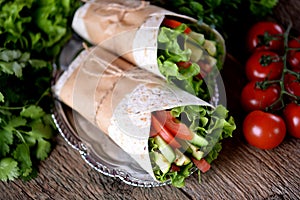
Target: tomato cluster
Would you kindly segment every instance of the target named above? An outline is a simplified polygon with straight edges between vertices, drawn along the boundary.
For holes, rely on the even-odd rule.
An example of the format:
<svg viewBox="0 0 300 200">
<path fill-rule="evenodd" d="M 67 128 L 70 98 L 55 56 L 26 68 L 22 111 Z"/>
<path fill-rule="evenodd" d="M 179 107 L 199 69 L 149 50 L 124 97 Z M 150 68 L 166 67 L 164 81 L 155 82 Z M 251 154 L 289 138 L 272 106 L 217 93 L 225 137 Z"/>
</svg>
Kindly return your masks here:
<svg viewBox="0 0 300 200">
<path fill-rule="evenodd" d="M 300 138 L 300 59 L 300 36 L 297 38 L 290 35 L 290 26 L 285 30 L 279 24 L 269 21 L 263 21 L 255 24 L 251 27 L 248 33 L 246 42 L 250 55 L 245 64 L 245 72 L 248 82 L 244 87 L 241 94 L 241 103 L 244 109 L 247 113 L 243 123 L 243 131 L 246 141 L 250 144 L 258 148 L 265 149 L 271 149 L 276 147 L 285 139 L 286 132 L 295 137 Z"/>
</svg>

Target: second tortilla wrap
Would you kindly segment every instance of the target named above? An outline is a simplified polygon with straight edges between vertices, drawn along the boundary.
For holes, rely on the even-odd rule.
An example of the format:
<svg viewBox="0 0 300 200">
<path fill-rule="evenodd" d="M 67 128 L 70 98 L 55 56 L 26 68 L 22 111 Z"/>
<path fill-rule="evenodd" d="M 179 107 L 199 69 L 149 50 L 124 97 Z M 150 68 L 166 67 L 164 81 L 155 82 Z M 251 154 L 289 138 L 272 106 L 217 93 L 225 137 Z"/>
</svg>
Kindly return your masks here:
<svg viewBox="0 0 300 200">
<path fill-rule="evenodd" d="M 73 19 L 72 26 L 76 33 L 77 33 L 87 41 L 94 45 L 100 45 L 106 49 L 147 70 L 161 77 L 165 78 L 161 73 L 158 67 L 157 60 L 158 45 L 157 41 L 159 30 L 163 20 L 167 16 L 175 17 L 187 22 L 191 23 L 200 28 L 205 32 L 209 32 L 218 44 L 219 52 L 223 52 L 219 55 L 217 55 L 218 65 L 222 65 L 225 57 L 225 43 L 223 37 L 215 30 L 203 23 L 200 26 L 195 19 L 187 16 L 178 14 L 153 5 L 146 1 L 132 0 L 123 0 L 125 1 L 114 0 L 110 1 L 102 0 L 87 1 L 83 6 L 78 9 L 75 14 Z"/>
</svg>

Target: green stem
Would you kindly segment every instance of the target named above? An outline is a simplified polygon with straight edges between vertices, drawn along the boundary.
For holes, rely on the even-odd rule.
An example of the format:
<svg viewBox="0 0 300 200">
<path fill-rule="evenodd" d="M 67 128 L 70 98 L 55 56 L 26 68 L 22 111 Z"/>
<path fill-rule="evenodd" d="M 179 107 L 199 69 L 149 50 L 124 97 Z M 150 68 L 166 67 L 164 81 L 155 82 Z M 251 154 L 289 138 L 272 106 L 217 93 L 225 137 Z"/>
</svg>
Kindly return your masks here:
<svg viewBox="0 0 300 200">
<path fill-rule="evenodd" d="M 50 88 L 47 88 L 40 97 L 35 104 L 37 106 L 44 97 L 50 94 Z"/>
<path fill-rule="evenodd" d="M 299 74 L 293 71 L 288 69 L 287 64 L 287 55 L 290 48 L 288 48 L 288 44 L 289 34 L 292 27 L 292 23 L 291 25 L 290 23 L 287 29 L 283 35 L 284 39 L 284 55 L 282 56 L 283 64 L 283 71 L 281 75 L 280 79 L 276 80 L 266 81 L 265 85 L 266 84 L 279 83 L 280 91 L 279 98 L 273 103 L 268 107 L 264 110 L 268 111 L 273 110 L 276 106 L 280 105 L 280 108 L 276 108 L 276 110 L 280 110 L 284 108 L 285 107 L 285 103 L 283 97 L 285 95 L 287 95 L 297 99 L 299 99 L 300 98 L 286 91 L 284 85 L 284 78 L 287 73 L 293 74 L 297 76 L 298 78 Z"/>
<path fill-rule="evenodd" d="M 2 106 L 0 106 L 0 109 L 5 110 L 20 110 L 24 108 L 26 106 L 16 107 Z"/>
<path fill-rule="evenodd" d="M 14 131 L 16 132 L 17 136 L 22 142 L 22 143 L 26 143 L 26 142 L 21 132 L 22 131 L 20 131 L 16 129 Z"/>
<path fill-rule="evenodd" d="M 284 74 L 288 73 L 297 77 L 297 78 L 300 77 L 300 73 L 294 71 L 286 68 L 286 70 L 285 68 L 283 72 Z"/>
<path fill-rule="evenodd" d="M 30 105 L 26 105 L 26 104 L 23 106 L 12 107 L 8 106 L 0 106 L 0 109 L 3 110 L 21 110 L 26 107 Z M 50 88 L 47 88 L 39 98 L 36 102 L 35 105 L 37 106 L 44 97 L 50 94 Z"/>
</svg>

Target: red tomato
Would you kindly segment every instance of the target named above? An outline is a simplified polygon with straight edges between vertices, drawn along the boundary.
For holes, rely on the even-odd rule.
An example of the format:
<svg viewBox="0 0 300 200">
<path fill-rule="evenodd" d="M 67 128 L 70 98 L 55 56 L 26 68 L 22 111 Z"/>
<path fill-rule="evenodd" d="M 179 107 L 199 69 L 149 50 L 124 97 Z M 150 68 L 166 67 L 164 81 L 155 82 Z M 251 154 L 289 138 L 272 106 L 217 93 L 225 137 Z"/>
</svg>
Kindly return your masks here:
<svg viewBox="0 0 300 200">
<path fill-rule="evenodd" d="M 246 140 L 249 144 L 258 148 L 263 149 L 271 149 L 277 147 L 283 140 L 286 134 L 286 126 L 284 120 L 280 117 L 276 115 L 261 111 L 257 110 L 248 114 L 244 120 L 243 125 L 243 133 Z"/>
<path fill-rule="evenodd" d="M 256 85 L 256 81 L 252 81 L 245 85 L 244 87 L 241 94 L 241 103 L 245 111 L 250 112 L 248 111 L 259 110 L 263 110 L 274 103 L 279 97 L 280 95 L 280 89 L 278 85 L 272 85 L 268 87 L 265 89 L 261 89 Z"/>
<path fill-rule="evenodd" d="M 245 69 L 247 78 L 251 81 L 262 81 L 267 79 L 269 80 L 273 80 L 278 79 L 281 77 L 284 65 L 283 62 L 277 54 L 273 52 L 269 51 L 255 51 L 249 58 L 246 63 L 246 65 Z"/>
<path fill-rule="evenodd" d="M 211 166 L 206 160 L 202 158 L 203 159 L 198 160 L 192 157 L 193 158 L 191 158 L 196 167 L 203 173 L 207 172 L 210 168 Z"/>
<path fill-rule="evenodd" d="M 192 64 L 192 62 L 188 61 L 181 61 L 176 63 L 179 68 L 184 68 L 185 69 L 189 68 Z"/>
<path fill-rule="evenodd" d="M 169 111 L 156 111 L 154 114 L 154 115 L 169 132 L 175 137 L 186 140 L 191 140 L 193 137 L 193 135 L 191 131 L 185 124 L 180 122 L 180 121 L 173 117 Z"/>
<path fill-rule="evenodd" d="M 285 74 L 284 81 L 284 86 L 287 92 L 288 92 L 298 97 L 300 97 L 300 80 L 298 80 L 296 76 L 291 74 L 287 74 L 289 73 Z"/>
<path fill-rule="evenodd" d="M 255 50 L 273 50 L 281 52 L 284 48 L 284 43 L 283 36 L 284 30 L 281 26 L 276 23 L 268 21 L 264 21 L 256 23 L 252 26 L 248 32 L 247 39 L 247 47 L 251 53 Z"/>
<path fill-rule="evenodd" d="M 152 125 L 153 127 L 166 143 L 167 143 L 171 146 L 175 148 L 180 148 L 181 146 L 171 133 L 157 120 L 155 116 L 152 115 L 151 120 L 152 118 Z"/>
<path fill-rule="evenodd" d="M 162 23 L 164 26 L 175 29 L 176 28 L 182 24 L 181 22 L 171 19 L 169 19 L 165 18 Z M 190 34 L 191 30 L 188 26 L 184 31 L 184 33 L 188 34 L 189 32 Z"/>
<path fill-rule="evenodd" d="M 150 137 L 154 137 L 159 134 L 158 133 L 155 129 L 154 130 L 153 124 L 152 122 L 150 129 Z"/>
<path fill-rule="evenodd" d="M 207 75 L 207 74 L 211 72 L 213 68 L 213 66 L 208 63 L 205 62 L 200 60 L 197 64 L 198 64 L 200 68 L 200 73 L 194 77 L 197 77 L 195 78 L 201 79 L 205 78 Z M 190 61 L 183 62 L 185 61 L 181 61 L 176 63 L 178 67 L 182 69 L 182 68 L 185 69 L 189 68 L 192 64 L 192 62 Z"/>
<path fill-rule="evenodd" d="M 291 69 L 296 70 L 300 70 L 300 37 L 293 39 L 288 42 L 289 49 L 290 48 L 299 48 L 299 50 L 289 50 L 287 56 L 287 60 L 291 68 Z"/>
<path fill-rule="evenodd" d="M 171 164 L 170 172 L 175 172 L 178 171 L 176 172 L 180 171 L 180 167 L 174 164 Z"/>
<path fill-rule="evenodd" d="M 286 106 L 283 111 L 283 113 L 287 128 L 289 134 L 297 138 L 300 138 L 300 105 L 299 105 L 295 103 L 291 103 L 287 105 Z"/>
</svg>

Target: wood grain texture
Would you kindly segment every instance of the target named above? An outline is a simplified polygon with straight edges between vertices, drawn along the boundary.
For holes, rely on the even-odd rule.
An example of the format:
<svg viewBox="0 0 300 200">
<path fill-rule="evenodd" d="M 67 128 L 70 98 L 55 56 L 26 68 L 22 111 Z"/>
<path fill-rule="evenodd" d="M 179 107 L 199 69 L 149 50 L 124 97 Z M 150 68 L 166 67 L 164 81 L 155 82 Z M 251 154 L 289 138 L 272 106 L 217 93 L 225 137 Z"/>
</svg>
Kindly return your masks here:
<svg viewBox="0 0 300 200">
<path fill-rule="evenodd" d="M 235 59 L 228 54 L 224 70 L 222 73 L 226 91 L 228 108 L 236 120 L 238 127 L 233 138 L 229 139 L 223 143 L 223 149 L 219 157 L 213 164 L 211 170 L 206 173 L 201 175 L 201 183 L 198 183 L 198 174 L 194 173 L 186 182 L 186 186 L 180 189 L 170 186 L 166 186 L 155 188 L 146 188 L 134 187 L 126 184 L 117 178 L 113 178 L 103 175 L 90 167 L 81 157 L 79 153 L 68 145 L 60 135 L 56 136 L 57 144 L 49 158 L 40 164 L 38 177 L 28 182 L 17 181 L 11 182 L 0 182 L 0 199 L 6 200 L 31 199 L 63 199 L 79 200 L 84 199 L 127 200 L 160 199 L 164 200 L 179 199 L 204 199 L 202 200 L 216 199 L 237 200 L 235 199 L 277 200 L 281 199 L 292 200 L 300 199 L 300 140 L 288 136 L 278 148 L 271 150 L 259 150 L 246 144 L 241 133 L 241 125 L 243 117 L 243 113 L 239 104 L 239 97 L 241 89 L 246 80 L 243 76 L 243 66 L 237 63 Z M 276 19 L 285 23 L 292 14 L 295 27 L 300 31 L 300 22 L 299 17 L 300 1 L 296 0 L 282 0 L 275 11 Z"/>
<path fill-rule="evenodd" d="M 284 26 L 286 27 L 291 23 L 293 26 L 293 30 L 297 32 L 299 35 L 300 31 L 300 14 L 299 16 L 300 10 L 300 1 L 296 0 L 280 0 L 277 6 L 275 7 L 273 17 Z"/>
</svg>

